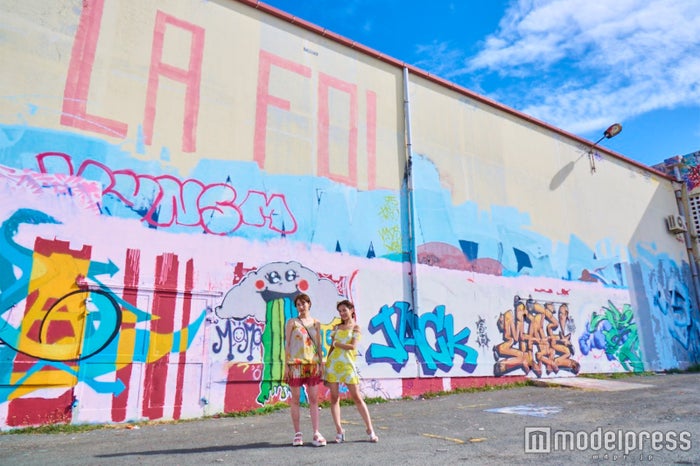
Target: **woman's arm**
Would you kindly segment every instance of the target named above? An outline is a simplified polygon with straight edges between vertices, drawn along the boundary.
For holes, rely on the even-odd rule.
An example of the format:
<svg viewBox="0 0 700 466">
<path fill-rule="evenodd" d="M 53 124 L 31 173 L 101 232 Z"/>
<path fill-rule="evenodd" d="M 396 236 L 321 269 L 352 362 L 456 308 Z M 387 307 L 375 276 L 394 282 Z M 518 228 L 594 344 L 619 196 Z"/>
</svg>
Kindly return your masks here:
<svg viewBox="0 0 700 466">
<path fill-rule="evenodd" d="M 333 342 L 333 346 L 334 346 L 340 349 L 347 350 L 355 350 L 360 336 L 360 328 L 358 324 L 353 327 L 352 339 L 347 343 Z"/>
</svg>

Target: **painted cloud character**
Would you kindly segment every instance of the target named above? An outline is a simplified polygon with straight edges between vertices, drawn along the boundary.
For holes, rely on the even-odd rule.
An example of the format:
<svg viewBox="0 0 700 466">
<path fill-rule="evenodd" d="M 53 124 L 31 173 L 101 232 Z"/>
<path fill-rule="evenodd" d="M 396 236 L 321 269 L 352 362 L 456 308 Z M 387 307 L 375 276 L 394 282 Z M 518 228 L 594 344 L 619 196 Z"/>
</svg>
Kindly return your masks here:
<svg viewBox="0 0 700 466">
<path fill-rule="evenodd" d="M 267 264 L 254 271 L 249 272 L 240 282 L 229 290 L 224 297 L 220 306 L 215 309 L 217 316 L 221 318 L 242 317 L 250 315 L 261 321 L 265 320 L 265 306 L 261 304 L 260 298 L 265 303 L 278 299 L 288 298 L 292 299 L 299 293 L 305 293 L 311 296 L 313 304 L 314 314 L 322 321 L 331 321 L 335 313 L 336 302 L 341 298 L 335 285 L 332 281 L 324 278 L 319 278 L 315 272 L 295 261 L 288 262 L 275 262 Z"/>
</svg>

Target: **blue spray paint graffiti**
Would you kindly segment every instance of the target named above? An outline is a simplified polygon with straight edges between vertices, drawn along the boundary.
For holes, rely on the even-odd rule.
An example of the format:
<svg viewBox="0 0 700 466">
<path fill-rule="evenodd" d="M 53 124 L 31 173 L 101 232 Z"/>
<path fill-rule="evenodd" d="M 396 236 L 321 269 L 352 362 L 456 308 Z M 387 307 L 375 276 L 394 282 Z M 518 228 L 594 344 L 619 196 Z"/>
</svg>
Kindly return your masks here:
<svg viewBox="0 0 700 466">
<path fill-rule="evenodd" d="M 381 331 L 388 345 L 374 343 L 369 346 L 366 357 L 368 363 L 388 362 L 397 373 L 408 363 L 409 353 L 415 353 L 426 375 L 434 375 L 438 369 L 447 372 L 452 369 L 455 357 L 459 355 L 463 357 L 462 370 L 471 373 L 475 370 L 478 352 L 467 345 L 471 332 L 468 327 L 455 334 L 453 316 L 445 313 L 445 305 L 437 306 L 432 312 L 417 316 L 406 302 L 396 302 L 391 306 L 384 305 L 376 316 L 371 319 L 368 327 L 371 334 Z M 428 334 L 429 328 L 434 335 L 434 347 L 430 342 Z M 396 325 L 392 323 L 392 316 L 396 316 Z"/>
<path fill-rule="evenodd" d="M 679 363 L 679 358 L 685 358 L 684 354 L 689 354 L 696 359 L 700 353 L 700 314 L 694 303 L 692 291 L 688 285 L 691 281 L 689 266 L 684 263 L 680 268 L 668 254 L 658 254 L 655 245 L 646 247 L 638 246 L 639 260 L 638 265 L 642 275 L 647 301 L 651 311 L 650 318 L 658 323 L 658 327 L 661 331 L 653 333 L 656 349 L 663 366 L 668 367 L 677 367 Z"/>
</svg>

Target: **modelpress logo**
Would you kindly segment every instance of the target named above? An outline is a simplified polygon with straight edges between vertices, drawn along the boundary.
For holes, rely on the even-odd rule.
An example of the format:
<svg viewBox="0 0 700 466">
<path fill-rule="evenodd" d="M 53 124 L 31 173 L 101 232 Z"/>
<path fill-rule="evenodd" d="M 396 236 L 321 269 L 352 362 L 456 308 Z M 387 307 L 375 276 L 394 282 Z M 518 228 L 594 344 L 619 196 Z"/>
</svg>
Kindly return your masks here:
<svg viewBox="0 0 700 466">
<path fill-rule="evenodd" d="M 666 450 L 671 451 L 679 450 L 684 451 L 690 450 L 692 445 L 690 432 L 686 431 L 677 432 L 673 431 L 638 431 L 640 432 L 617 430 L 605 431 L 599 427 L 591 432 L 585 431 L 552 431 L 551 427 L 525 427 L 525 453 L 549 453 L 555 451 L 597 451 L 604 450 L 608 452 L 617 451 L 628 455 L 636 450 L 642 451 L 646 448 L 656 451 Z"/>
<path fill-rule="evenodd" d="M 551 452 L 551 427 L 525 427 L 525 453 L 547 453 Z"/>
</svg>

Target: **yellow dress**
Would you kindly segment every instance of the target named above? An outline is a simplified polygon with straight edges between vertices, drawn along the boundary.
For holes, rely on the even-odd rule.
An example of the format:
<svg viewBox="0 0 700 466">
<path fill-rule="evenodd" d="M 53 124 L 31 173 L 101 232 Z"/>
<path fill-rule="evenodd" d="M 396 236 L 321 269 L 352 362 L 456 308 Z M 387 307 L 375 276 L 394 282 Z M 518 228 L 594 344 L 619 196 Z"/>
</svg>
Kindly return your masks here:
<svg viewBox="0 0 700 466">
<path fill-rule="evenodd" d="M 355 367 L 356 354 L 356 350 L 345 350 L 334 346 L 327 357 L 324 377 L 327 382 L 339 382 L 347 384 L 359 384 L 359 375 Z M 333 334 L 335 341 L 340 343 L 349 344 L 354 336 L 357 342 L 360 336 L 359 332 L 355 332 L 354 329 L 334 329 Z"/>
</svg>

